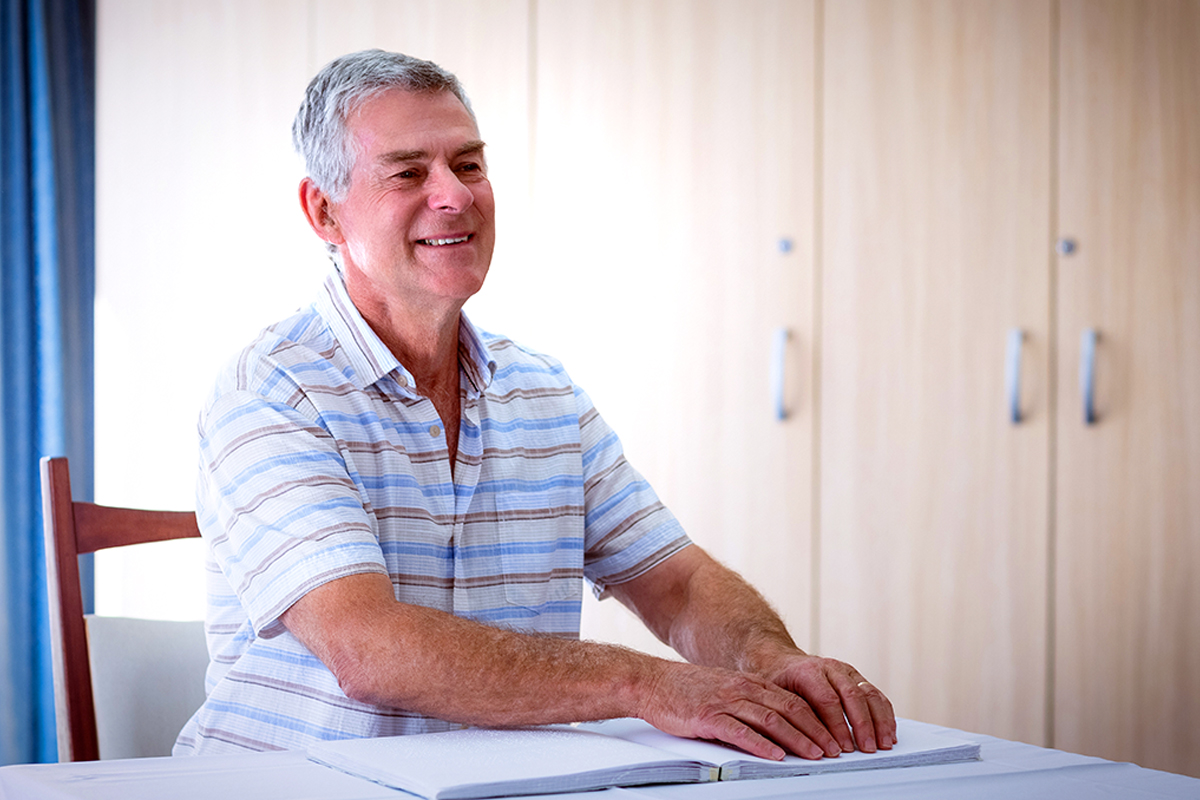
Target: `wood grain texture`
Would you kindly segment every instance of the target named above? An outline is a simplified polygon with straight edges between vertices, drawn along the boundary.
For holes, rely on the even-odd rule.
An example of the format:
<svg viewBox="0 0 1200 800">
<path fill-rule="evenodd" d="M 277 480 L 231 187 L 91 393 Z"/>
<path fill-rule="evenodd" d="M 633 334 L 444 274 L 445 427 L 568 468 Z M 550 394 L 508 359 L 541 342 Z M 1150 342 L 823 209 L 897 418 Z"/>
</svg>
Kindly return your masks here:
<svg viewBox="0 0 1200 800">
<path fill-rule="evenodd" d="M 811 513 L 814 22 L 813 3 L 765 2 L 579 2 L 538 4 L 535 194 L 539 235 L 535 265 L 542 283 L 569 280 L 584 288 L 541 310 L 542 324 L 557 331 L 555 350 L 623 439 L 627 453 L 696 540 L 751 580 L 781 610 L 798 641 L 808 642 L 812 592 Z M 606 603 L 585 610 L 585 632 L 665 653 L 628 615 Z M 769 376 L 772 333 L 780 327 L 793 331 L 786 364 L 789 420 L 775 421 Z"/>
<path fill-rule="evenodd" d="M 1064 1 L 1061 13 L 1060 235 L 1077 239 L 1078 251 L 1060 259 L 1060 335 L 1058 440 L 1055 746 L 1200 777 L 1200 580 L 1200 366 L 1200 32 L 1200 3 L 1168 0 L 1150 3 Z M 1081 331 L 1092 326 L 1099 332 L 1095 372 L 1098 422 L 1083 424 L 1079 369 Z"/>
<path fill-rule="evenodd" d="M 900 715 L 1036 743 L 1044 742 L 1046 725 L 1050 142 L 1051 6 L 1042 2 L 839 2 L 825 5 L 821 422 L 820 466 L 821 644 L 824 652 L 849 660 L 888 693 Z M 1008 420 L 1005 383 L 1005 345 L 1011 329 L 1024 331 L 1021 425 Z"/>
</svg>

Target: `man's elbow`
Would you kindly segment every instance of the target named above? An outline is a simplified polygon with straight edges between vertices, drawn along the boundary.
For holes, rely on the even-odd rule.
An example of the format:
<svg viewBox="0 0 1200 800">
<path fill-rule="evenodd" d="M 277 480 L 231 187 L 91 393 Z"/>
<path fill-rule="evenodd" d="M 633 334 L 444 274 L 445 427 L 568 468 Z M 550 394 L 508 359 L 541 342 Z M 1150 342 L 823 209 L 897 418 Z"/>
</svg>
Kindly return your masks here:
<svg viewBox="0 0 1200 800">
<path fill-rule="evenodd" d="M 351 700 L 372 705 L 393 705 L 396 699 L 389 689 L 381 667 L 370 653 L 363 652 L 360 648 L 344 646 L 331 648 L 331 652 L 321 659 L 334 676 L 342 692 Z"/>
</svg>

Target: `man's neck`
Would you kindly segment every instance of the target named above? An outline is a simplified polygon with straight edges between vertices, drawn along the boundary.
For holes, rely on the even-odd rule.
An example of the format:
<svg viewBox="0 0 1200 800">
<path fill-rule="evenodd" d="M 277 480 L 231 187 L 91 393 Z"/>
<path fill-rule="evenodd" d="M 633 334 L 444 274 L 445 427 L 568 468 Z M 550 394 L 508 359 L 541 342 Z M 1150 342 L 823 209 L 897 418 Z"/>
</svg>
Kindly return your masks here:
<svg viewBox="0 0 1200 800">
<path fill-rule="evenodd" d="M 352 270 L 345 272 L 347 293 L 363 318 L 398 360 L 415 378 L 418 391 L 428 396 L 435 390 L 448 384 L 453 385 L 457 392 L 458 378 L 458 348 L 461 302 L 436 302 L 432 303 L 406 302 L 407 298 L 389 297 L 372 286 Z"/>
<path fill-rule="evenodd" d="M 416 391 L 432 402 L 441 420 L 452 475 L 456 459 L 461 410 L 459 395 L 459 373 L 458 350 L 461 303 L 437 307 L 407 306 L 394 303 L 388 305 L 375 294 L 347 280 L 347 289 L 353 302 L 367 323 L 403 366 L 413 375 Z"/>
</svg>

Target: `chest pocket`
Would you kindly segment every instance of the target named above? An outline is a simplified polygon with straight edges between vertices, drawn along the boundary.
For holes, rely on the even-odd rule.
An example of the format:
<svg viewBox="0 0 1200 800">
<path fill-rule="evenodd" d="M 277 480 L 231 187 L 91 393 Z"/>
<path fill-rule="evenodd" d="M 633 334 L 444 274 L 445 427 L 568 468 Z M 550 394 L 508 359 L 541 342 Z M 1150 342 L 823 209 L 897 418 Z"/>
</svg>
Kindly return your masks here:
<svg viewBox="0 0 1200 800">
<path fill-rule="evenodd" d="M 583 522 L 581 516 L 568 513 L 556 518 L 538 517 L 504 520 L 498 526 L 500 561 L 503 569 L 505 598 L 508 604 L 525 609 L 529 615 L 554 614 L 569 611 L 563 605 L 572 602 L 577 606 L 582 600 L 583 562 Z"/>
</svg>

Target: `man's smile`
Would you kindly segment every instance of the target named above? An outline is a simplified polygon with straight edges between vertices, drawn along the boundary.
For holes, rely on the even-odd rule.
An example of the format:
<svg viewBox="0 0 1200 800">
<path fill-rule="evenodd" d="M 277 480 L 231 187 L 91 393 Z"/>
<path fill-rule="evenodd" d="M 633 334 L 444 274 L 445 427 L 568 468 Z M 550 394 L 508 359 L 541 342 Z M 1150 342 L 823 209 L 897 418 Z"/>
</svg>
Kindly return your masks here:
<svg viewBox="0 0 1200 800">
<path fill-rule="evenodd" d="M 443 246 L 457 244 L 471 240 L 471 235 L 457 236 L 459 237 L 447 238 L 417 239 L 418 244 L 438 247 Z"/>
</svg>

